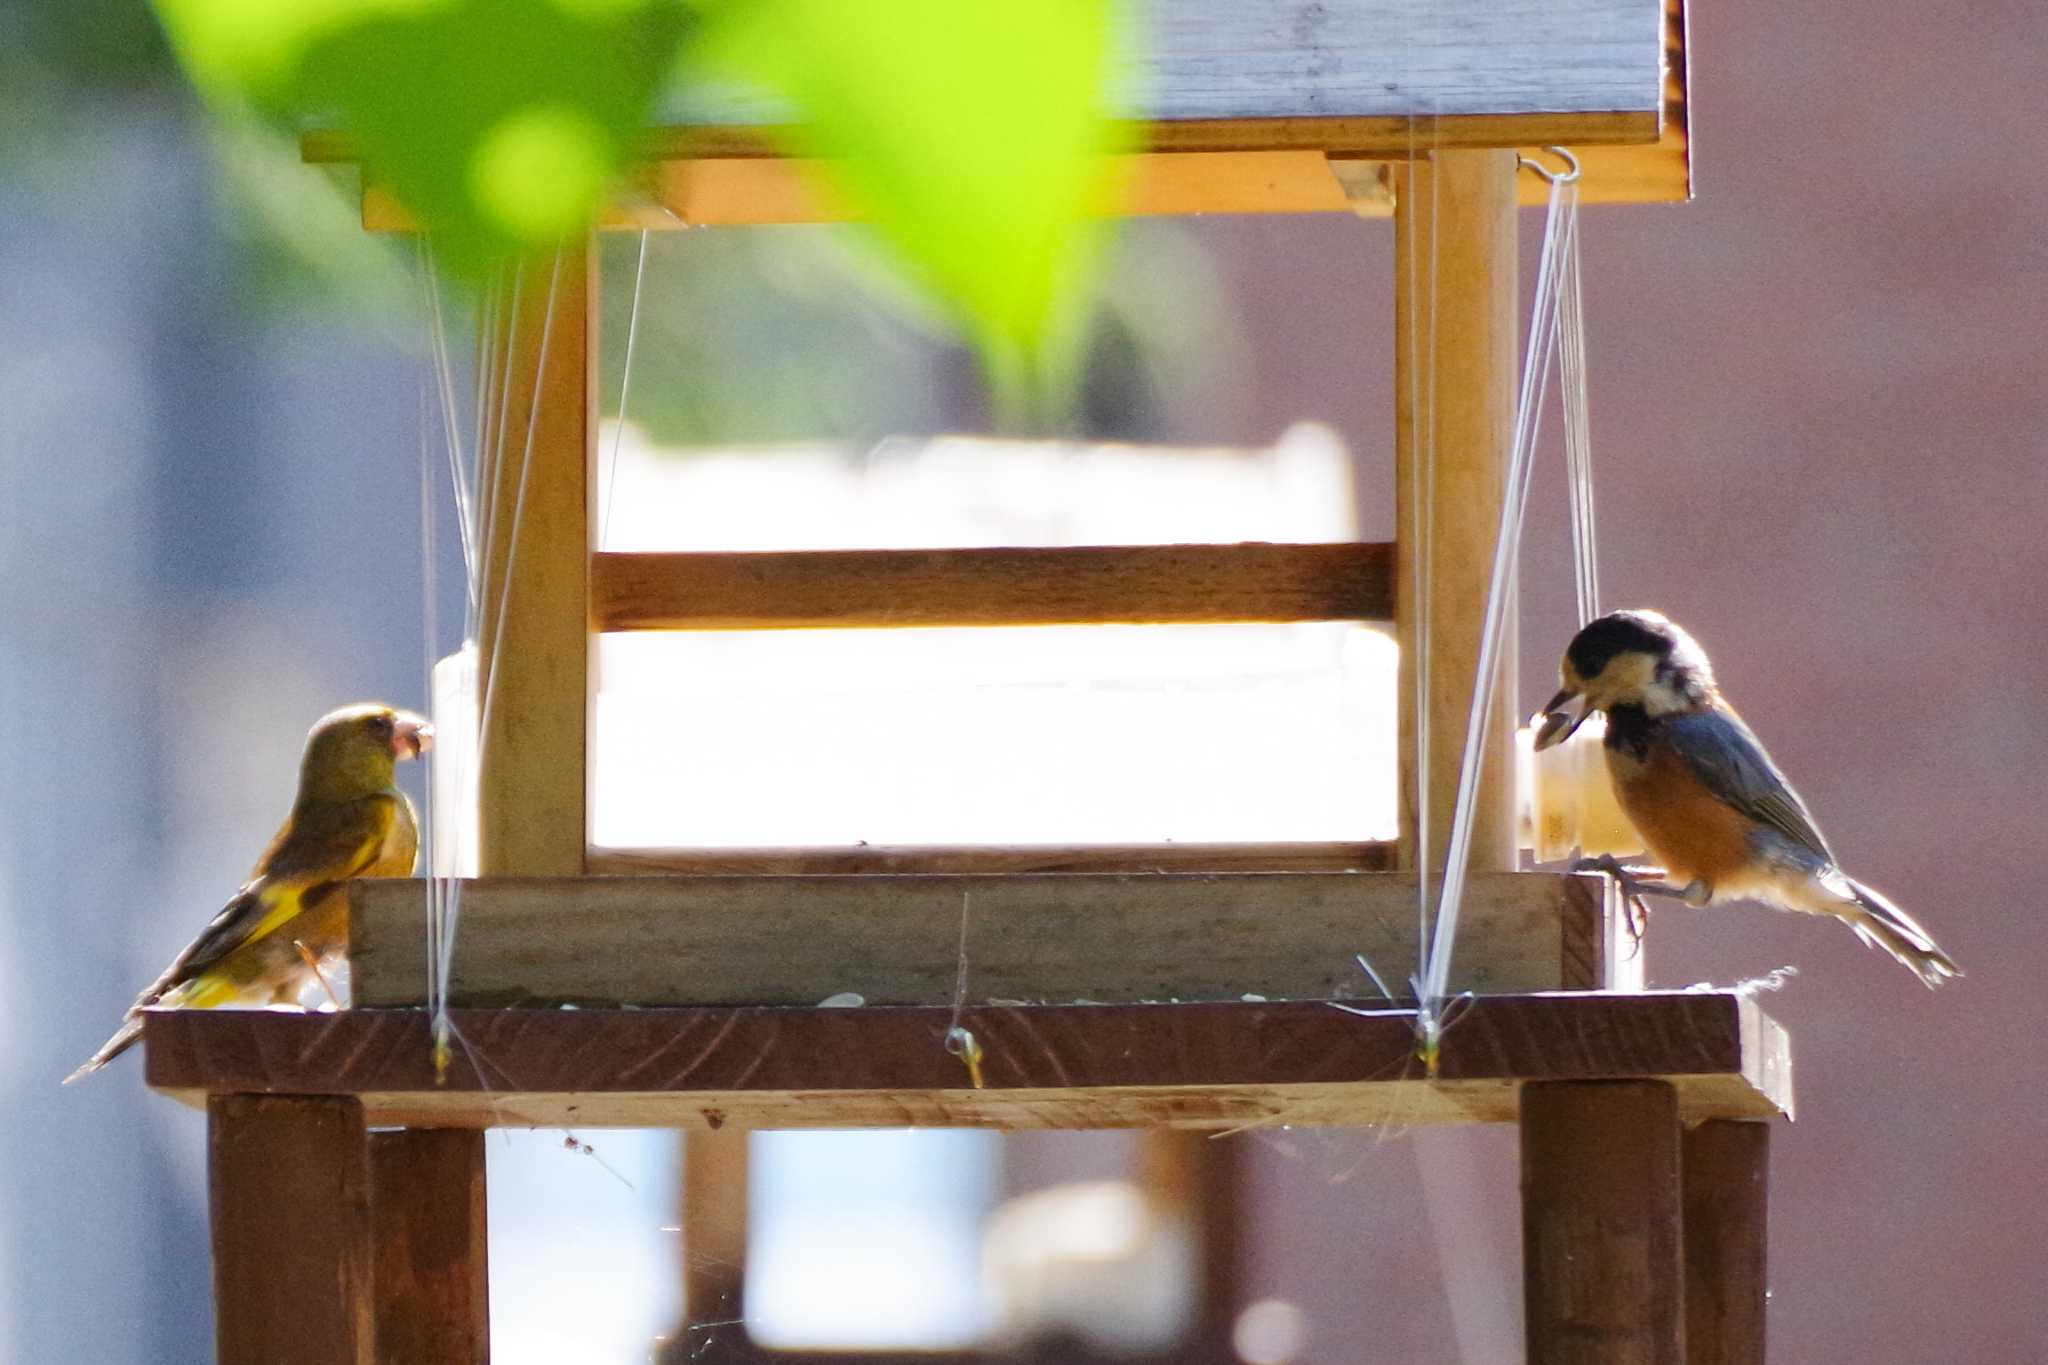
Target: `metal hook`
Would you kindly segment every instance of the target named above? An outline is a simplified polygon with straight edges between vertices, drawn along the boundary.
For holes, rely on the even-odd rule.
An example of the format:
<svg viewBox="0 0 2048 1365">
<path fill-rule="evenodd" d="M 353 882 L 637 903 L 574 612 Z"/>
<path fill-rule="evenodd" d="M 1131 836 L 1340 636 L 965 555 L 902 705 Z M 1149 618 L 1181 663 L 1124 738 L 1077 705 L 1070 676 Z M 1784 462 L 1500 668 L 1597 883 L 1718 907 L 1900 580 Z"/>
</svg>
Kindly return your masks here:
<svg viewBox="0 0 2048 1365">
<path fill-rule="evenodd" d="M 1577 182 L 1582 177 L 1582 167 L 1577 158 L 1567 149 L 1557 146 L 1547 146 L 1541 149 L 1560 158 L 1566 163 L 1568 170 L 1555 172 L 1530 157 L 1518 155 L 1517 160 L 1518 167 L 1530 170 L 1552 186 Z"/>
</svg>

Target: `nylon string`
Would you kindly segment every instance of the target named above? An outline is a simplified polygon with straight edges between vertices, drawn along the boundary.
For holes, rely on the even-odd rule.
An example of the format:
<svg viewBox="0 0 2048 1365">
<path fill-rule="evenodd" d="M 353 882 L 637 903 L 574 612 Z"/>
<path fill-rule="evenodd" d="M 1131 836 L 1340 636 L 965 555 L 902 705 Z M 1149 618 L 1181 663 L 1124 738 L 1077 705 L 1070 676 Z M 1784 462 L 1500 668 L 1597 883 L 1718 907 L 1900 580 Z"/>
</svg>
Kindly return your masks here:
<svg viewBox="0 0 2048 1365">
<path fill-rule="evenodd" d="M 1506 493 L 1497 530 L 1475 678 L 1434 930 L 1430 938 L 1418 999 L 1418 1030 L 1423 1036 L 1425 1056 L 1432 1059 L 1446 1019 L 1444 1005 L 1469 863 L 1481 765 L 1491 726 L 1508 610 L 1512 600 L 1541 411 L 1567 308 L 1565 284 L 1577 274 L 1568 262 L 1577 245 L 1577 176 L 1551 178 L 1551 188 L 1506 477 Z M 1590 484 L 1582 489 L 1575 477 L 1573 493 L 1575 539 L 1590 528 Z M 1592 581 L 1590 569 L 1580 570 L 1579 588 L 1582 612 Z M 1575 569 L 1591 560 L 1589 539 L 1575 552 Z M 1566 396 L 1566 409 L 1584 409 L 1583 399 Z M 1567 418 L 1583 435 L 1583 424 Z M 1589 462 L 1581 471 L 1589 478 Z"/>
</svg>

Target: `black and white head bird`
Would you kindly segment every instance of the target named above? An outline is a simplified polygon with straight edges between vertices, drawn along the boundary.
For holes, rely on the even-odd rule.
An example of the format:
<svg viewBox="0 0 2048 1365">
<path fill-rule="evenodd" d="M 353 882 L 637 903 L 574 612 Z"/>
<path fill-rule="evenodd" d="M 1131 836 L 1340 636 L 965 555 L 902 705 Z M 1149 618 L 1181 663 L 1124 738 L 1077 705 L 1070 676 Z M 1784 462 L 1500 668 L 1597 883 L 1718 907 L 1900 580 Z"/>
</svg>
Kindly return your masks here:
<svg viewBox="0 0 2048 1365">
<path fill-rule="evenodd" d="M 1885 950 L 1932 988 L 1962 973 L 1922 926 L 1879 893 L 1844 873 L 1805 805 L 1747 725 L 1721 695 L 1706 655 L 1688 633 L 1654 610 L 1613 612 L 1586 625 L 1572 640 L 1561 663 L 1561 690 L 1545 705 L 1535 745 L 1541 750 L 1564 740 L 1594 711 L 1606 712 L 1605 755 L 1618 800 L 1652 856 L 1662 863 L 1667 885 L 1643 888 L 1681 895 L 1691 905 L 1747 898 L 1785 910 L 1830 915 L 1845 921 L 1865 943 Z"/>
</svg>

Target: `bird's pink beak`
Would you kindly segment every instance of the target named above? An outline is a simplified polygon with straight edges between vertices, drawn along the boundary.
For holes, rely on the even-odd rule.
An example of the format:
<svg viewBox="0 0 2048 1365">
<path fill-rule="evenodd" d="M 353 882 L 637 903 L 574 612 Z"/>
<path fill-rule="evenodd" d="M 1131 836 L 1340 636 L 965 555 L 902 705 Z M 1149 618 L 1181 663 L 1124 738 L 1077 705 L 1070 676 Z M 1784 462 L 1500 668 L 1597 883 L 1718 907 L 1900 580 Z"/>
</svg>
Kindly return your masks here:
<svg viewBox="0 0 2048 1365">
<path fill-rule="evenodd" d="M 395 722 L 391 744 L 394 757 L 400 760 L 415 758 L 432 748 L 435 729 L 429 721 L 413 713 L 400 711 L 395 714 Z"/>
</svg>

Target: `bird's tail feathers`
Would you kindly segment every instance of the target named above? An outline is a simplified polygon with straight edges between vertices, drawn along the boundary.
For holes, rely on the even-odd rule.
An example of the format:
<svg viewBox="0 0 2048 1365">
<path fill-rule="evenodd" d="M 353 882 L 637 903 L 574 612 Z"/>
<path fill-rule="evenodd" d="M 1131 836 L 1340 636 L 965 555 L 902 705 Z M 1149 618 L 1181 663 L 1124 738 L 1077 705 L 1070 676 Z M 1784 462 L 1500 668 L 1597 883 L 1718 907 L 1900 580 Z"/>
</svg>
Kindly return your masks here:
<svg viewBox="0 0 2048 1365">
<path fill-rule="evenodd" d="M 1878 947 L 1915 972 L 1930 989 L 1964 973 L 1919 923 L 1875 890 L 1844 875 L 1840 879 L 1854 909 L 1842 915 L 1866 945 Z"/>
<path fill-rule="evenodd" d="M 180 987 L 193 976 L 191 964 L 197 952 L 209 942 L 207 934 L 202 934 L 201 938 L 188 946 L 156 980 L 139 994 L 124 1015 L 120 1026 L 90 1059 L 65 1078 L 64 1084 L 70 1084 L 102 1068 L 134 1044 L 141 1035 L 144 1009 L 169 997 L 175 1002 Z M 209 927 L 210 934 L 239 906 L 243 905 L 249 894 L 246 887 L 221 913 Z"/>
<path fill-rule="evenodd" d="M 140 1038 L 143 1025 L 140 1008 L 132 1009 L 112 1036 L 97 1050 L 93 1056 L 64 1079 L 64 1084 L 71 1084 L 100 1069 L 129 1048 Z"/>
</svg>

